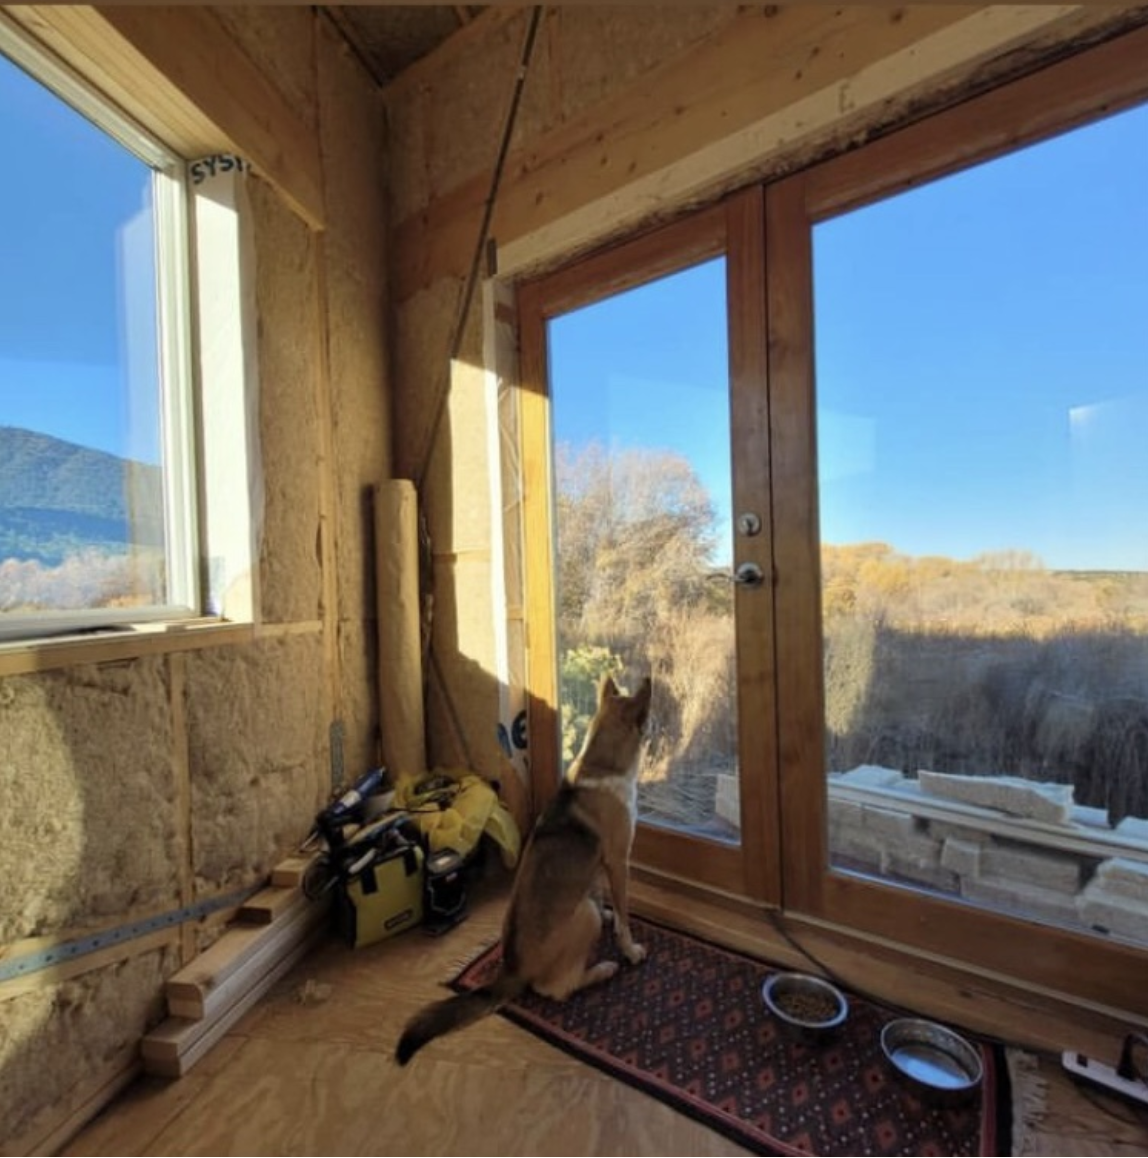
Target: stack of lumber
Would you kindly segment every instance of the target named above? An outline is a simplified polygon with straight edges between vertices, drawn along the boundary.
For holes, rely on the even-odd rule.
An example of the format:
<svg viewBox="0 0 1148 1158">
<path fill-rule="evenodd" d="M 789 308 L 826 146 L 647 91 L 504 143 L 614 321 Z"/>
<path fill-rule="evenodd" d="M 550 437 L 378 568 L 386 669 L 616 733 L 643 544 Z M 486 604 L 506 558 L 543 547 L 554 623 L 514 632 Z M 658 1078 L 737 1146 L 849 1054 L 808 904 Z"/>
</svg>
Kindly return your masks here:
<svg viewBox="0 0 1148 1158">
<path fill-rule="evenodd" d="M 169 1017 L 142 1038 L 141 1049 L 144 1071 L 161 1077 L 181 1077 L 216 1045 L 252 1006 L 274 986 L 310 950 L 326 931 L 327 903 L 306 898 L 299 886 L 308 861 L 295 858 L 278 866 L 268 887 L 252 896 L 218 940 L 165 983 Z"/>
</svg>

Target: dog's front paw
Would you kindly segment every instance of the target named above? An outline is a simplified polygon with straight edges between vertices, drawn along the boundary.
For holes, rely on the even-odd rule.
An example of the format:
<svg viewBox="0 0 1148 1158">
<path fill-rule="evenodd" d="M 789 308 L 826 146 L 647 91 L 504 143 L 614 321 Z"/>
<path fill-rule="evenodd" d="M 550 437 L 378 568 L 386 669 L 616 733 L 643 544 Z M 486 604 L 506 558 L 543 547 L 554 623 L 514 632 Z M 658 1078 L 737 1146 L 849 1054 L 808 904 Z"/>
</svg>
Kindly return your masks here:
<svg viewBox="0 0 1148 1158">
<path fill-rule="evenodd" d="M 622 947 L 623 954 L 628 962 L 636 965 L 645 959 L 647 955 L 647 951 L 644 945 L 631 941 Z"/>
</svg>

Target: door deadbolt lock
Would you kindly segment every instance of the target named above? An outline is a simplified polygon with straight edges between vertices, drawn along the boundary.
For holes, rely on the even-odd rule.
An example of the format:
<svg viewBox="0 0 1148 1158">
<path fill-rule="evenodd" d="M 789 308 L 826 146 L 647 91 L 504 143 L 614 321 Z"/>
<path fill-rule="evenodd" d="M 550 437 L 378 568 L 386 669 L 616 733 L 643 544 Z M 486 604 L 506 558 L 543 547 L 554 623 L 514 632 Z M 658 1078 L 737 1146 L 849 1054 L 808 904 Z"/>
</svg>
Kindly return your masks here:
<svg viewBox="0 0 1148 1158">
<path fill-rule="evenodd" d="M 741 536 L 751 537 L 760 533 L 762 529 L 762 522 L 760 516 L 753 512 L 744 512 L 737 516 L 736 524 L 738 532 Z"/>
</svg>

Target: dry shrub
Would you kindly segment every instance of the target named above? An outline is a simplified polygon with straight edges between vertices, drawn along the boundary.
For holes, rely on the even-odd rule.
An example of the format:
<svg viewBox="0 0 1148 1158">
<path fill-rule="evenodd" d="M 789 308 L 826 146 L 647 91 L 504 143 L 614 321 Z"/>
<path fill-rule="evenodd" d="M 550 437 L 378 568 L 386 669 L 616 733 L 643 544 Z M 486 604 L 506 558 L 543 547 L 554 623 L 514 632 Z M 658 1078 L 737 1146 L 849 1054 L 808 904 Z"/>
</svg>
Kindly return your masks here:
<svg viewBox="0 0 1148 1158">
<path fill-rule="evenodd" d="M 1148 642 L 1141 632 L 1069 627 L 1056 634 L 958 634 L 951 631 L 908 630 L 838 619 L 827 634 L 826 679 L 829 767 L 839 771 L 863 763 L 883 764 L 912 774 L 921 768 L 964 774 L 1013 775 L 1074 785 L 1076 802 L 1108 809 L 1112 824 L 1127 815 L 1148 816 Z"/>
<path fill-rule="evenodd" d="M 695 824 L 713 817 L 717 774 L 736 770 L 736 732 L 733 622 L 730 617 L 682 611 L 671 617 L 650 645 L 656 690 L 656 715 L 643 767 L 641 793 L 643 808 L 675 823 Z"/>
</svg>

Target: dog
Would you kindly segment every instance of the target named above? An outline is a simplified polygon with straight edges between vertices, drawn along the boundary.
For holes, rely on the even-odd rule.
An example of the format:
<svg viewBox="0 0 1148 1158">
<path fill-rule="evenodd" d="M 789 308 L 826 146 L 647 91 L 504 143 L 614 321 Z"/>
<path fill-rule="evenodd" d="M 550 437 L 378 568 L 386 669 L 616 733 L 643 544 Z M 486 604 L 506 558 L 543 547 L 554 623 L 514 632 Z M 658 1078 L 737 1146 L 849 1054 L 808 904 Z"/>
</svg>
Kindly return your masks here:
<svg viewBox="0 0 1148 1158">
<path fill-rule="evenodd" d="M 624 958 L 633 965 L 645 959 L 646 949 L 634 940 L 629 923 L 627 895 L 630 851 L 636 823 L 638 763 L 650 707 L 652 684 L 647 677 L 634 695 L 623 694 L 609 675 L 599 683 L 597 708 L 581 749 L 553 800 L 538 819 L 522 856 L 503 923 L 501 972 L 490 985 L 428 1005 L 408 1022 L 395 1049 L 395 1060 L 403 1066 L 430 1040 L 469 1025 L 494 1012 L 529 989 L 560 1002 L 584 987 L 607 981 L 620 969 L 617 960 L 592 961 L 605 919 L 599 899 L 603 883 L 609 890 L 615 935 Z"/>
</svg>

